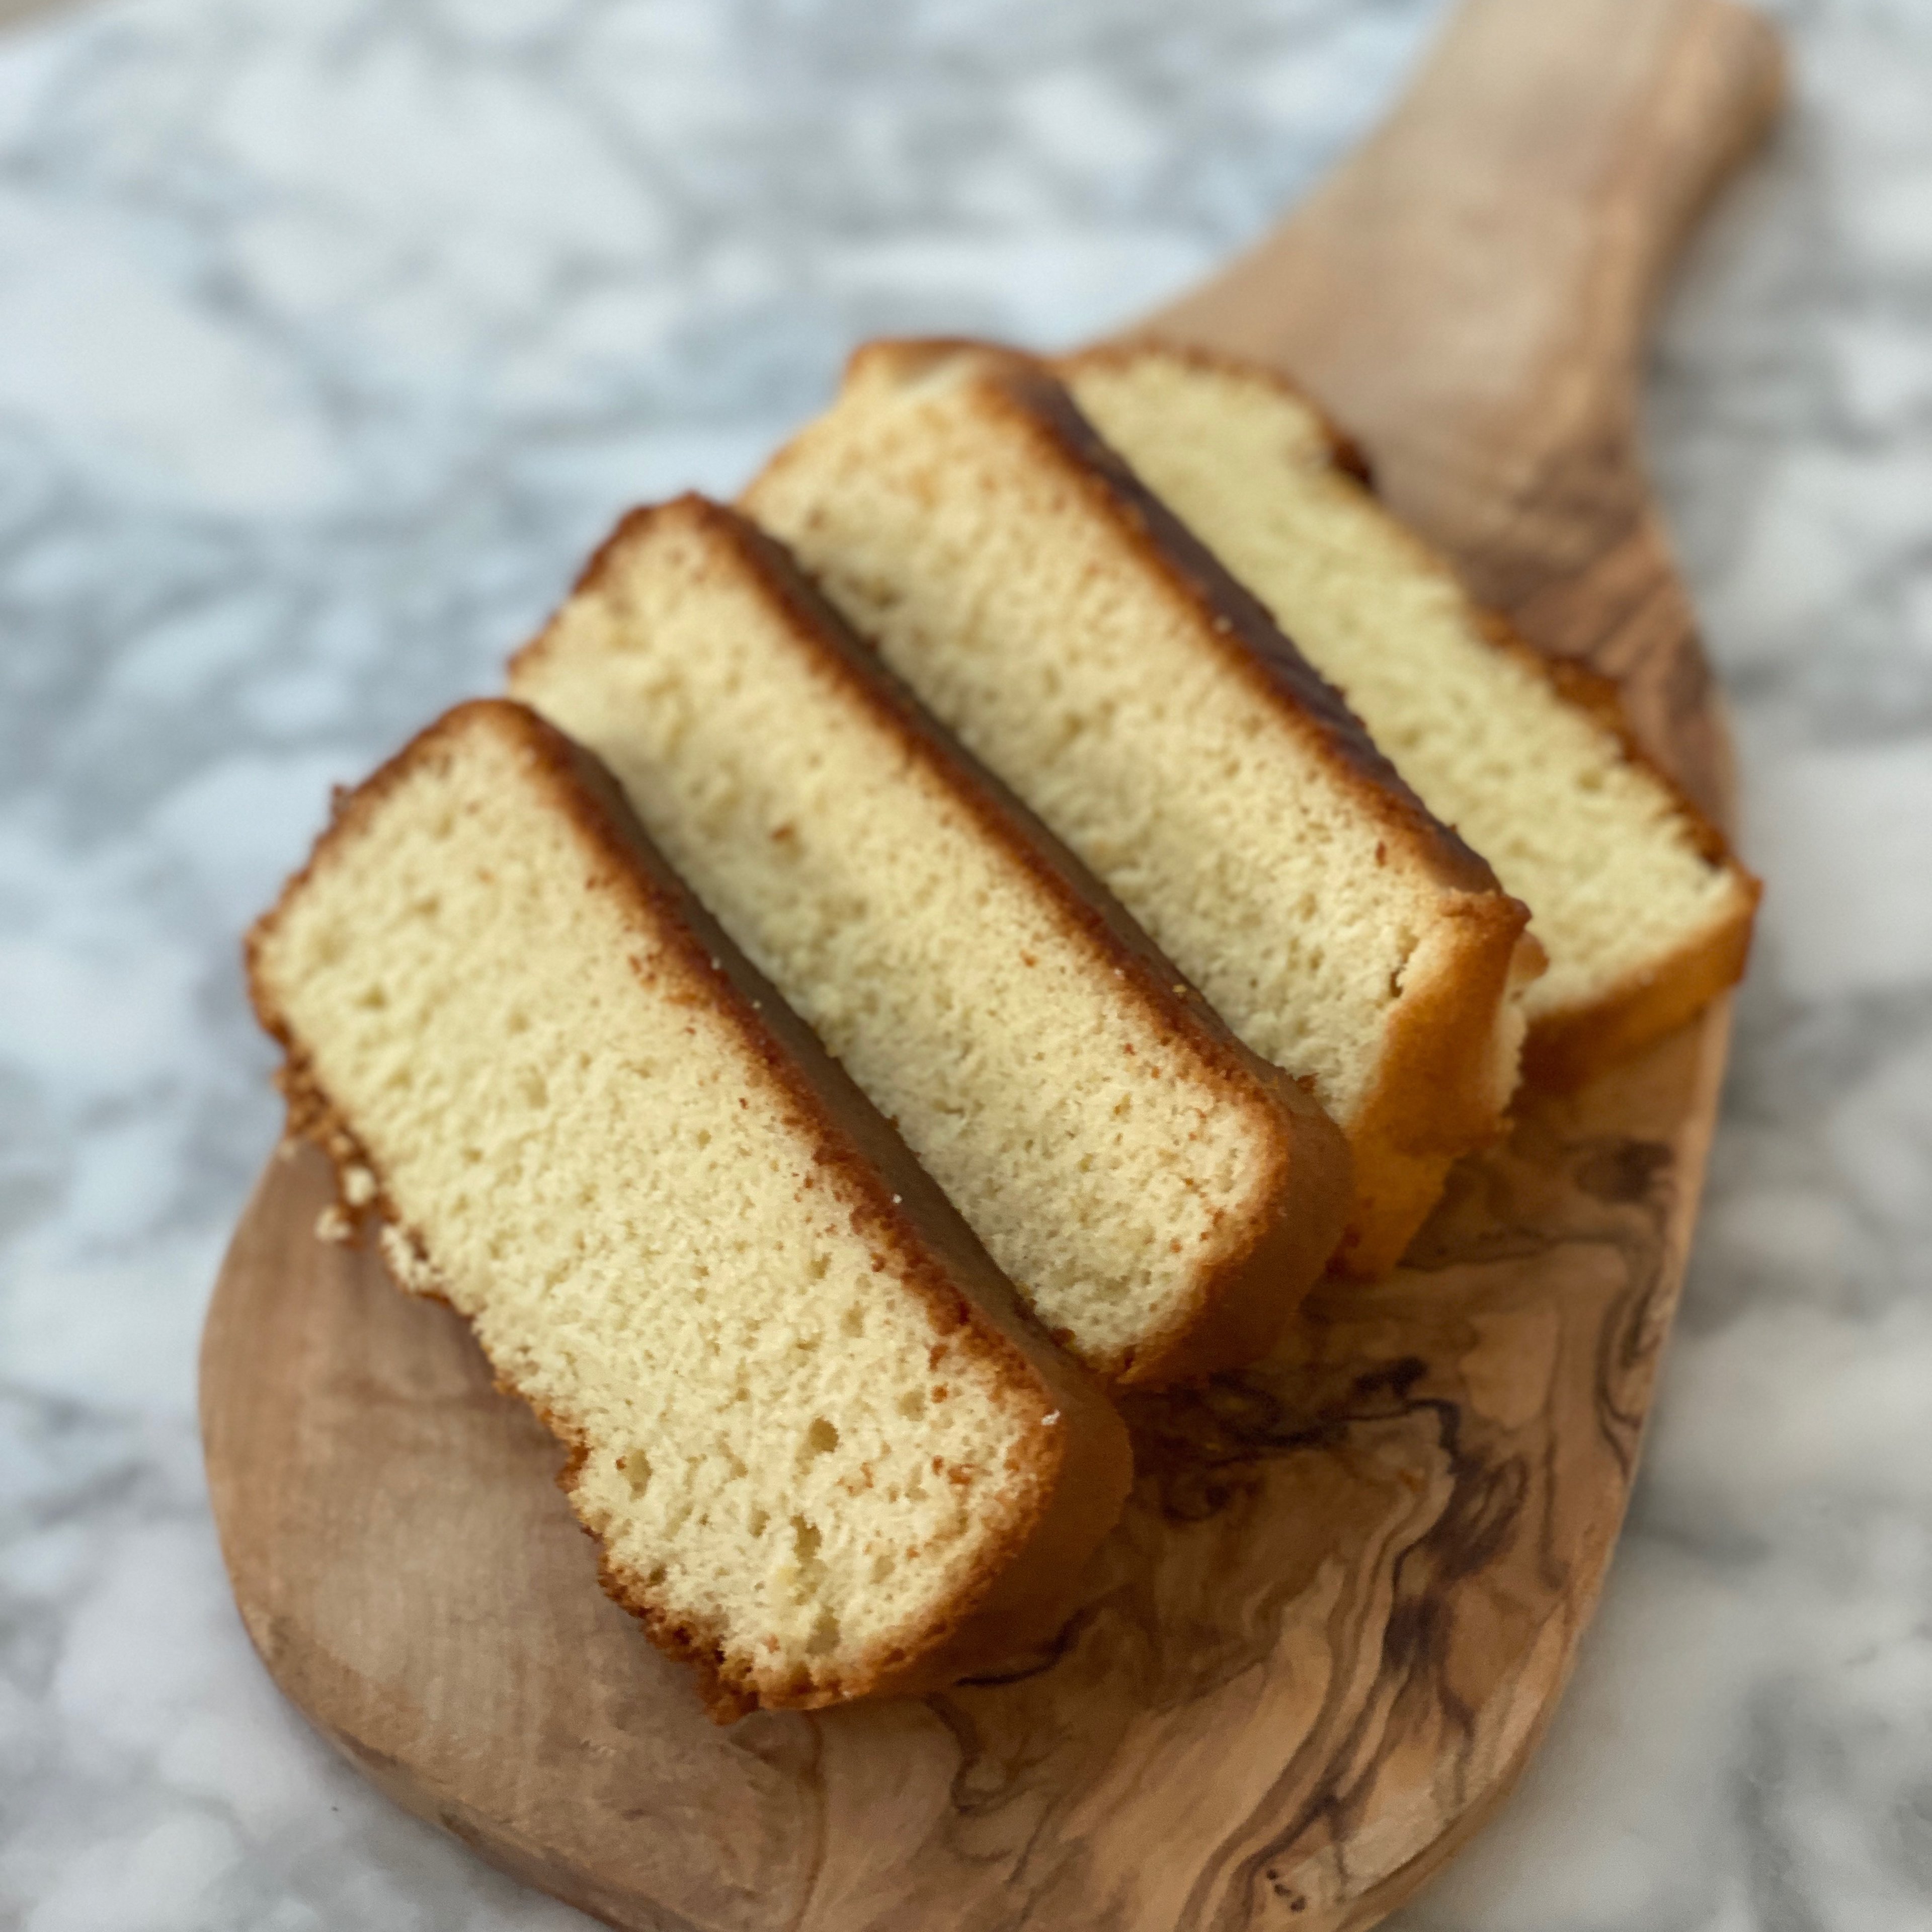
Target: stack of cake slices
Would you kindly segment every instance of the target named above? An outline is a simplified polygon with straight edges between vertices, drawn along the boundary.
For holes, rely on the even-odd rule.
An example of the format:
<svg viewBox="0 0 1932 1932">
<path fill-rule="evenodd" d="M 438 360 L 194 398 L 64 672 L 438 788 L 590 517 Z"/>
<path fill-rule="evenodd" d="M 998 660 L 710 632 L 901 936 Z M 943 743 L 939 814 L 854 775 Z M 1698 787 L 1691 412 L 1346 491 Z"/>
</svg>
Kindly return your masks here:
<svg viewBox="0 0 1932 1932">
<path fill-rule="evenodd" d="M 1358 459 L 1307 401 L 1272 374 L 1150 344 L 1045 363 L 983 344 L 874 344 L 856 356 L 835 405 L 777 455 L 734 509 L 690 496 L 628 515 L 509 674 L 509 697 L 459 706 L 352 793 L 248 945 L 256 1010 L 284 1048 L 291 1128 L 328 1151 L 339 1180 L 325 1232 L 373 1232 L 402 1286 L 446 1298 L 572 1454 L 565 1483 L 606 1579 L 721 1717 L 936 1687 L 1047 1636 L 1070 1612 L 1132 1473 L 1114 1394 L 1203 1378 L 1293 1346 L 1293 1310 L 1322 1271 L 1372 1276 L 1396 1264 L 1460 1158 L 1503 1133 L 1519 1078 L 1574 1082 L 1682 1023 L 1742 973 L 1757 890 L 1714 831 L 1636 748 L 1606 689 L 1522 644 L 1373 501 Z"/>
</svg>

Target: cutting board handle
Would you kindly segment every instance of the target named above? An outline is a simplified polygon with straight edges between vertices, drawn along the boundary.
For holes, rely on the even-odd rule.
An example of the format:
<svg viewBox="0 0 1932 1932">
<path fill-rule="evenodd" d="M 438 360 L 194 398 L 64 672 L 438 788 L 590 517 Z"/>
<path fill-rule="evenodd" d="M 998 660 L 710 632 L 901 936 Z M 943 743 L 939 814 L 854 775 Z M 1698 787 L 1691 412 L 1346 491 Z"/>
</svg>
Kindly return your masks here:
<svg viewBox="0 0 1932 1932">
<path fill-rule="evenodd" d="M 1701 206 L 1770 127 L 1783 97 L 1784 58 L 1772 27 L 1732 0 L 1466 0 L 1409 92 L 1378 132 L 1246 257 L 1136 329 L 1268 362 L 1305 385 L 1366 447 L 1389 504 L 1453 556 L 1474 590 L 1546 650 L 1587 661 L 1618 682 L 1634 728 L 1708 810 L 1721 813 L 1729 783 L 1691 613 L 1646 483 L 1637 446 L 1637 389 L 1644 327 L 1664 272 Z"/>
<path fill-rule="evenodd" d="M 1692 221 L 1720 183 L 1768 128 L 1782 98 L 1784 64 L 1779 39 L 1764 19 L 1729 0 L 1466 0 L 1404 99 L 1378 132 L 1257 248 L 1154 320 L 1162 331 L 1276 362 L 1303 374 L 1346 414 L 1357 389 L 1384 392 L 1391 358 L 1435 364 L 1439 379 L 1418 369 L 1416 406 L 1431 409 L 1453 393 L 1458 411 L 1552 401 L 1544 379 L 1555 362 L 1591 393 L 1571 395 L 1560 417 L 1574 423 L 1581 404 L 1615 415 L 1629 408 L 1643 326 L 1661 276 Z"/>
</svg>

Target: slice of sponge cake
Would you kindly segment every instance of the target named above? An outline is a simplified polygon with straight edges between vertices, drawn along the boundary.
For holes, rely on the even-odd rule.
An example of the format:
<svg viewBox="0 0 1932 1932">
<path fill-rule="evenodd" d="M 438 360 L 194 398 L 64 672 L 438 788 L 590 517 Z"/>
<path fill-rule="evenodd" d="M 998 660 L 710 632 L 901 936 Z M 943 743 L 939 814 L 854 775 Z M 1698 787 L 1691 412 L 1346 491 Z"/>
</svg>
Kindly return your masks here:
<svg viewBox="0 0 1932 1932">
<path fill-rule="evenodd" d="M 1125 1385 L 1148 1386 L 1236 1366 L 1265 1352 L 1336 1244 L 1348 1202 L 1347 1151 L 1333 1124 L 1292 1082 L 1241 1046 L 1066 850 L 931 719 L 768 538 L 731 511 L 691 496 L 626 518 L 543 635 L 514 659 L 511 688 L 606 762 L 654 839 L 707 906 L 896 1125 L 1048 1328 L 1093 1368 Z"/>
<path fill-rule="evenodd" d="M 1497 1132 L 1516 1079 L 1522 984 L 1538 964 L 1523 908 L 1502 890 L 1486 864 L 1430 814 L 1259 606 L 1118 460 L 1040 364 L 1010 352 L 959 343 L 883 343 L 858 352 L 836 406 L 778 454 L 745 498 L 919 695 L 1082 857 L 1254 1050 L 1312 1085 L 1352 1144 L 1355 1189 L 1343 1264 L 1366 1274 L 1392 1264 L 1436 1198 L 1450 1161 Z"/>
<path fill-rule="evenodd" d="M 891 1132 L 655 855 L 602 768 L 525 707 L 498 700 L 460 706 L 345 800 L 311 860 L 250 936 L 250 986 L 262 1022 L 284 1045 L 292 1122 L 336 1157 L 346 1203 L 373 1207 L 400 1280 L 444 1297 L 471 1322 L 502 1382 L 524 1396 L 574 1451 L 565 1482 L 578 1517 L 602 1541 L 606 1585 L 666 1649 L 694 1660 L 715 1716 L 762 1706 L 804 1707 L 944 1682 L 1048 1632 L 1070 1608 L 1077 1572 L 1118 1511 L 1130 1474 L 1124 1429 L 1088 1376 L 1034 1328 L 964 1225 Z"/>
<path fill-rule="evenodd" d="M 1618 716 L 1613 688 L 1586 671 L 1546 661 L 1468 598 L 1451 568 L 1379 506 L 1362 480 L 1357 459 L 1306 399 L 1271 371 L 1190 352 L 1144 344 L 1090 352 L 1060 365 L 1081 409 L 1143 478 L 1262 602 L 1321 673 L 1336 682 L 1430 808 L 1457 826 L 1495 866 L 1505 887 L 1527 902 L 1550 970 L 1528 992 L 1526 1064 L 1541 1077 L 1571 1081 L 1679 1024 L 1742 973 L 1758 890 L 1718 833 L 1639 753 Z"/>
</svg>

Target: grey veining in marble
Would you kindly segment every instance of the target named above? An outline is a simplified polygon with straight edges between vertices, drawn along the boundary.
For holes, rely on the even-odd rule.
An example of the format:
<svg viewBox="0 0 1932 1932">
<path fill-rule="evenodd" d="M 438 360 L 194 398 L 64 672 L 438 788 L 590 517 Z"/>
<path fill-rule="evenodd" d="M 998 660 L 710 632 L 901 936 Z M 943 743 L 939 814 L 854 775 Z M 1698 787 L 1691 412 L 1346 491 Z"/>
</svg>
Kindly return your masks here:
<svg viewBox="0 0 1932 1932">
<path fill-rule="evenodd" d="M 622 504 L 688 484 L 726 490 L 819 398 L 852 340 L 886 328 L 982 329 L 1048 344 L 1074 339 L 1174 291 L 1257 230 L 1374 116 L 1438 14 L 1433 0 L 990 0 L 970 6 L 852 0 L 156 0 L 17 29 L 0 47 L 0 1922 L 42 1932 L 581 1924 L 374 1798 L 280 1703 L 229 1605 L 203 1497 L 191 1406 L 198 1319 L 227 1228 L 278 1123 L 237 974 L 236 935 L 305 847 L 326 796 L 447 700 L 486 687 Z M 1741 728 L 1750 854 L 1772 882 L 1699 1253 L 1633 1523 L 1573 1693 L 1520 1798 L 1402 1922 L 1413 1932 L 1889 1932 L 1932 1924 L 1932 4 L 1918 0 L 1786 0 L 1798 87 L 1792 124 L 1699 242 L 1661 330 L 1649 401 L 1654 464 Z"/>
</svg>

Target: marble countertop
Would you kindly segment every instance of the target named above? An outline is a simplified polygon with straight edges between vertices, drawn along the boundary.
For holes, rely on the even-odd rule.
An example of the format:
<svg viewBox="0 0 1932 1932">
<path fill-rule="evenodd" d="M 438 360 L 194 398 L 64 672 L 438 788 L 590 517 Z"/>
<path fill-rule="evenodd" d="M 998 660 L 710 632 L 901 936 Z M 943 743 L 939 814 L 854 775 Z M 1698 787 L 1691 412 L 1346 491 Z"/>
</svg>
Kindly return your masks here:
<svg viewBox="0 0 1932 1932">
<path fill-rule="evenodd" d="M 620 506 L 689 484 L 724 490 L 824 394 L 849 344 L 880 330 L 977 330 L 1057 344 L 1152 304 L 1254 233 L 1375 116 L 1437 17 L 1436 0 L 987 0 L 958 7 L 863 0 L 152 0 L 12 30 L 0 42 L 0 1924 L 45 1932 L 581 1926 L 375 1797 L 279 1700 L 230 1606 L 203 1493 L 193 1408 L 197 1326 L 224 1241 L 279 1118 L 238 983 L 236 934 L 305 848 L 326 797 L 448 700 L 486 687 Z M 1696 243 L 1662 326 L 1648 393 L 1654 465 L 1740 729 L 1749 854 L 1771 881 L 1698 1250 L 1633 1520 L 1576 1681 L 1534 1772 L 1503 1817 L 1400 1921 L 1408 1932 L 1892 1932 L 1932 1924 L 1932 8 L 1924 0 L 1783 0 L 1796 62 L 1794 113 Z"/>
</svg>

